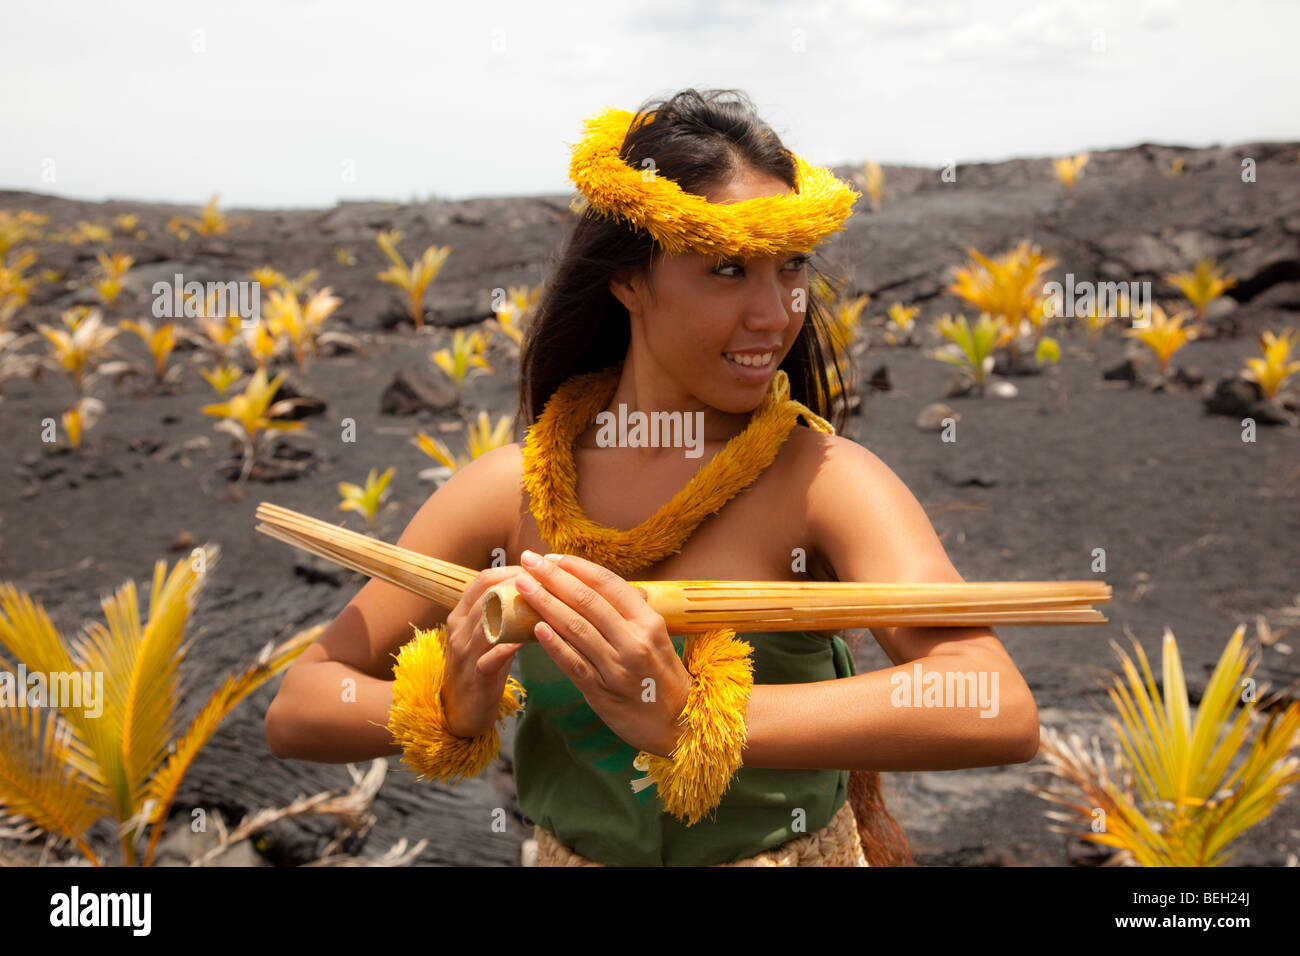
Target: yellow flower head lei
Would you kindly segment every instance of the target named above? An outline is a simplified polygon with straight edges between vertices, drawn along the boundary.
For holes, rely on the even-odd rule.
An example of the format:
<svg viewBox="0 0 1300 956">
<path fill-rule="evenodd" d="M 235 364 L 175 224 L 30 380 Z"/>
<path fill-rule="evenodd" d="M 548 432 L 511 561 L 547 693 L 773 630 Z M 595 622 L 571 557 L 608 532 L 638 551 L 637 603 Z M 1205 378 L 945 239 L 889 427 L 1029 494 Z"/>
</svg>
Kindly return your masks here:
<svg viewBox="0 0 1300 956">
<path fill-rule="evenodd" d="M 583 195 L 574 209 L 619 218 L 648 231 L 668 254 L 677 254 L 689 250 L 707 255 L 747 257 L 773 256 L 787 251 L 807 251 L 843 227 L 859 194 L 826 168 L 813 166 L 791 152 L 796 168 L 796 192 L 781 196 L 757 197 L 733 203 L 714 203 L 701 196 L 685 192 L 678 184 L 651 169 L 637 170 L 620 158 L 621 147 L 637 116 L 630 111 L 608 108 L 585 121 L 586 135 L 573 147 L 569 176 Z M 653 112 L 640 122 L 653 122 Z"/>
</svg>

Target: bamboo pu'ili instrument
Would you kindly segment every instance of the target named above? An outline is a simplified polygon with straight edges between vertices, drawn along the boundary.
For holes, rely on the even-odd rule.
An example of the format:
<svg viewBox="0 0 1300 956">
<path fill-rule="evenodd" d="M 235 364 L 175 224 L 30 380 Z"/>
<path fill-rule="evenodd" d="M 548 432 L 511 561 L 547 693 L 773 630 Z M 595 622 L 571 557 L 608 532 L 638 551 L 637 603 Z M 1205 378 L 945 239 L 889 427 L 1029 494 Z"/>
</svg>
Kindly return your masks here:
<svg viewBox="0 0 1300 956">
<path fill-rule="evenodd" d="M 727 581 L 631 581 L 645 594 L 648 604 L 663 617 L 670 634 L 697 633 L 721 627 L 744 631 L 834 630 L 888 626 L 970 627 L 978 626 L 1103 624 L 1108 620 L 1090 605 L 1110 601 L 1111 586 L 1095 581 L 981 582 L 890 584 L 858 582 Z M 257 507 L 257 530 L 328 560 L 419 594 L 450 610 L 479 572 L 354 532 L 264 501 Z M 509 583 L 489 587 L 483 598 L 483 626 L 490 644 L 535 642 L 533 628 L 542 618 Z"/>
</svg>

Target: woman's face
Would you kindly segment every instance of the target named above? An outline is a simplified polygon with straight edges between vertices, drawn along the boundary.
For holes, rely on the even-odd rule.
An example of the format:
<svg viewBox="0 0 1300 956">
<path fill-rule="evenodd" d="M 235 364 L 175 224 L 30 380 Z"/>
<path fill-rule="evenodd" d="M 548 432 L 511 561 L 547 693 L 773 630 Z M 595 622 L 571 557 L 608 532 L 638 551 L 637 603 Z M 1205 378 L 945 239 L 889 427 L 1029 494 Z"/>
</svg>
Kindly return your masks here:
<svg viewBox="0 0 1300 956">
<path fill-rule="evenodd" d="M 793 345 L 806 316 L 808 253 L 788 253 L 774 257 L 722 259 L 691 252 L 656 259 L 652 269 L 653 291 L 635 277 L 627 283 L 611 283 L 611 289 L 630 310 L 633 358 L 638 364 L 648 359 L 661 375 L 676 381 L 681 390 L 707 405 L 724 412 L 750 412 L 758 405 L 779 365 Z M 713 203 L 729 203 L 761 196 L 786 195 L 792 190 L 780 179 L 748 170 L 728 183 L 703 194 Z"/>
</svg>

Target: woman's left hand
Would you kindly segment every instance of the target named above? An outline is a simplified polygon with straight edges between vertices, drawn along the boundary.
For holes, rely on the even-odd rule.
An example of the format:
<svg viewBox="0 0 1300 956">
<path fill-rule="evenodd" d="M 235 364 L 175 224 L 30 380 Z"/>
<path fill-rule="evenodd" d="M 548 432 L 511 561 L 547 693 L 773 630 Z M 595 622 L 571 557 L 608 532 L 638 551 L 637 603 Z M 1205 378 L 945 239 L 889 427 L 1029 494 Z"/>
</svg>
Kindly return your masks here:
<svg viewBox="0 0 1300 956">
<path fill-rule="evenodd" d="M 642 592 L 611 570 L 574 555 L 549 555 L 543 558 L 526 549 L 520 563 L 530 571 L 519 574 L 513 582 L 523 598 L 544 618 L 534 629 L 541 646 L 581 692 L 593 710 L 616 735 L 635 748 L 659 756 L 670 757 L 682 729 L 677 720 L 686 705 L 691 678 L 672 643 L 663 618 L 649 606 Z M 539 586 L 526 592 L 529 581 Z"/>
</svg>

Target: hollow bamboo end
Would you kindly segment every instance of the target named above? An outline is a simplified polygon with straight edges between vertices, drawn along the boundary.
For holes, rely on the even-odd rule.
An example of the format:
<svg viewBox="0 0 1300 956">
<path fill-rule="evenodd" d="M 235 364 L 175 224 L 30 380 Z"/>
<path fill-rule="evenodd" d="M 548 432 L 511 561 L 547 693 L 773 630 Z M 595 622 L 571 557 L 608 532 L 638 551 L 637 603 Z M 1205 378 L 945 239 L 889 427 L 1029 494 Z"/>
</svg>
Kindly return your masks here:
<svg viewBox="0 0 1300 956">
<path fill-rule="evenodd" d="M 502 643 L 536 643 L 534 627 L 542 618 L 520 595 L 512 584 L 505 583 L 493 586 L 484 592 L 482 604 L 482 625 L 488 643 L 493 646 Z"/>
</svg>

